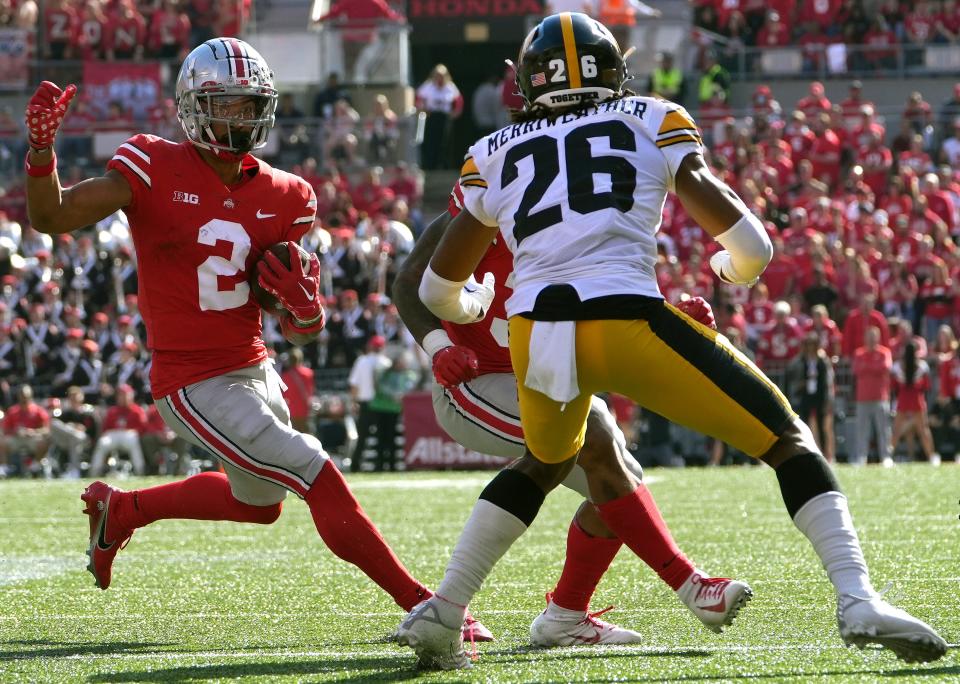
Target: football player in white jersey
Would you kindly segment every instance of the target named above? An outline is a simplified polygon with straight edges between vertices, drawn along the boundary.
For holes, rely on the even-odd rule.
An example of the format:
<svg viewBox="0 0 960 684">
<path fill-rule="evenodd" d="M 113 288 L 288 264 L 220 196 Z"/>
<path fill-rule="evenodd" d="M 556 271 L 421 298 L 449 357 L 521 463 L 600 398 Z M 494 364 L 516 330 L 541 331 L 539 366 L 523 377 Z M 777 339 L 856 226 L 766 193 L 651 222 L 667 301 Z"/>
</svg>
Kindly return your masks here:
<svg viewBox="0 0 960 684">
<path fill-rule="evenodd" d="M 712 174 L 704 161 L 699 131 L 689 115 L 675 103 L 626 92 L 626 70 L 621 51 L 606 26 L 583 14 L 567 12 L 545 18 L 524 40 L 517 66 L 517 84 L 526 104 L 513 125 L 480 139 L 470 150 L 461 175 L 465 208 L 449 225 L 418 288 L 424 304 L 441 319 L 464 323 L 483 319 L 492 296 L 490 281 L 466 284 L 499 230 L 514 256 L 514 293 L 507 302 L 511 359 L 518 383 L 520 418 L 528 449 L 543 463 L 565 473 L 582 445 L 593 393 L 617 391 L 670 420 L 726 442 L 774 468 L 789 515 L 814 548 L 838 594 L 837 618 L 841 637 L 848 645 L 880 644 L 907 661 L 933 661 L 945 655 L 947 643 L 928 625 L 886 602 L 873 587 L 844 494 L 808 429 L 776 386 L 725 338 L 664 302 L 653 271 L 662 208 L 668 191 L 676 192 L 686 211 L 723 247 L 710 258 L 714 272 L 727 283 L 755 284 L 773 255 L 764 227 L 730 188 Z M 436 595 L 413 609 L 401 627 L 400 638 L 428 660 L 463 653 L 459 625 L 478 582 L 452 561 Z M 641 545 L 636 524 L 646 505 L 639 482 L 612 483 L 591 495 L 602 520 L 631 550 Z M 483 548 L 483 535 L 497 538 L 497 520 L 472 528 L 476 548 Z"/>
</svg>

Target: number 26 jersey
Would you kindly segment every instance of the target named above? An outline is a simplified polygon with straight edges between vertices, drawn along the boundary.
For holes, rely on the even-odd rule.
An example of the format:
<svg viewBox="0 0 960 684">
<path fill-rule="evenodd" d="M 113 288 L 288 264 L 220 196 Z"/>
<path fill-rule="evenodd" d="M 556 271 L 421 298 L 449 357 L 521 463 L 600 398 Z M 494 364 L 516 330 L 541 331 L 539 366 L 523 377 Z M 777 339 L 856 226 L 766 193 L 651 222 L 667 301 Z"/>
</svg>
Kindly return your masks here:
<svg viewBox="0 0 960 684">
<path fill-rule="evenodd" d="M 578 112 L 508 126 L 479 140 L 469 149 L 460 176 L 466 210 L 487 226 L 498 226 L 514 258 L 514 291 L 506 306 L 508 316 L 533 311 L 539 291 L 552 284 L 571 284 L 582 301 L 610 295 L 641 295 L 661 298 L 654 269 L 657 256 L 656 237 L 667 192 L 674 189 L 674 177 L 684 156 L 702 152 L 702 142 L 694 121 L 681 106 L 656 98 L 632 96 L 601 103 Z"/>
<path fill-rule="evenodd" d="M 243 178 L 239 184 L 227 188 L 190 142 L 175 143 L 150 135 L 136 135 L 120 146 L 107 166 L 125 176 L 132 190 L 132 201 L 123 210 L 128 217 L 137 257 L 140 308 L 147 330 L 147 345 L 152 351 L 151 388 L 156 399 L 189 384 L 259 363 L 267 358 L 262 333 L 259 304 L 252 298 L 248 280 L 251 270 L 270 244 L 289 240 L 298 242 L 312 225 L 316 211 L 315 193 L 308 183 L 297 176 L 273 168 L 250 155 L 243 160 Z"/>
</svg>

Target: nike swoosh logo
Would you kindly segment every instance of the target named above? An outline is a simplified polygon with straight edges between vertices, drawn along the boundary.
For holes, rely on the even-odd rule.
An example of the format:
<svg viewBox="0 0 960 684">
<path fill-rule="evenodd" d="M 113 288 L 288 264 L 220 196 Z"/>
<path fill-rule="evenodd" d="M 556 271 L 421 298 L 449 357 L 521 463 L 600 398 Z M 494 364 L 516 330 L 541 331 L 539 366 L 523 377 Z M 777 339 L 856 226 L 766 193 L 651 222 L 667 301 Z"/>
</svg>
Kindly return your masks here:
<svg viewBox="0 0 960 684">
<path fill-rule="evenodd" d="M 718 603 L 711 606 L 701 606 L 700 608 L 707 611 L 721 613 L 725 612 L 726 608 L 725 598 Z"/>
<path fill-rule="evenodd" d="M 97 546 L 99 550 L 108 551 L 114 546 L 115 542 L 107 543 L 105 536 L 105 531 L 107 516 L 109 508 L 109 497 L 107 500 L 107 505 L 101 518 L 99 528 L 99 533 L 97 541 Z"/>
<path fill-rule="evenodd" d="M 277 215 L 272 213 L 268 214 L 262 213 L 262 211 L 258 209 L 256 216 L 258 219 L 262 219 L 271 218 L 276 216 Z"/>
<path fill-rule="evenodd" d="M 308 301 L 313 302 L 315 298 L 315 294 L 312 293 L 307 290 L 303 285 L 304 284 L 299 284 L 299 285 L 303 291 L 308 300 Z"/>
</svg>

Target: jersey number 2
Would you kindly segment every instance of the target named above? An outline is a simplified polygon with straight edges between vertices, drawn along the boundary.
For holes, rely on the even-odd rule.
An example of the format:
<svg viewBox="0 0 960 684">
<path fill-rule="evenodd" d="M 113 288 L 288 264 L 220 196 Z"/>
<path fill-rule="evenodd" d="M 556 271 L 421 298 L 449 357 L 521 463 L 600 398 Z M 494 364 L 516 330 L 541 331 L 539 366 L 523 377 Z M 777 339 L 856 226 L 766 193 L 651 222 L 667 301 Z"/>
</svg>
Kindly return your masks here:
<svg viewBox="0 0 960 684">
<path fill-rule="evenodd" d="M 618 121 L 608 121 L 584 125 L 571 131 L 564 140 L 568 200 L 569 208 L 582 215 L 608 208 L 614 208 L 626 213 L 633 207 L 637 168 L 625 157 L 609 155 L 594 156 L 591 149 L 590 138 L 607 138 L 611 150 L 636 151 L 635 135 L 626 124 Z M 514 217 L 515 226 L 514 235 L 518 245 L 527 237 L 562 221 L 563 213 L 561 204 L 555 204 L 531 213 L 531 209 L 540 201 L 560 172 L 558 140 L 549 136 L 537 136 L 513 147 L 506 153 L 500 186 L 504 188 L 519 178 L 519 162 L 526 157 L 532 157 L 534 174 L 522 197 Z M 603 192 L 595 192 L 594 177 L 597 173 L 610 176 L 611 190 Z"/>
<path fill-rule="evenodd" d="M 209 256 L 197 269 L 200 310 L 205 311 L 212 310 L 221 311 L 239 307 L 245 305 L 249 299 L 250 289 L 248 282 L 237 282 L 231 290 L 219 290 L 218 278 L 235 276 L 244 269 L 247 256 L 251 248 L 250 236 L 240 223 L 218 219 L 214 219 L 200 227 L 197 240 L 201 244 L 213 246 L 219 241 L 227 242 L 232 246 L 229 259 L 219 256 Z"/>
</svg>

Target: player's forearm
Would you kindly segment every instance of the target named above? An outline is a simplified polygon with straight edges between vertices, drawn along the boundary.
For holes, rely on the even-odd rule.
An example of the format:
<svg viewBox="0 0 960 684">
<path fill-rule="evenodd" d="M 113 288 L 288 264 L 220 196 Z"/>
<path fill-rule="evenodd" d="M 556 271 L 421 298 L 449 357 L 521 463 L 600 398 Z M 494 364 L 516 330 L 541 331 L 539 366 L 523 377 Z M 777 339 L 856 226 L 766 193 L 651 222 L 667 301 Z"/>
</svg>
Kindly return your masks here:
<svg viewBox="0 0 960 684">
<path fill-rule="evenodd" d="M 423 303 L 418 294 L 418 289 L 423 273 L 422 269 L 404 269 L 397 275 L 392 290 L 392 300 L 397 307 L 401 319 L 418 343 L 422 346 L 424 337 L 431 332 L 442 328 L 441 322 Z"/>
<path fill-rule="evenodd" d="M 50 175 L 40 176 L 33 176 L 28 174 L 26 178 L 26 191 L 28 215 L 32 226 L 37 230 L 44 233 L 63 232 L 56 230 L 57 223 L 56 219 L 62 203 L 62 189 L 55 167 Z M 42 151 L 31 150 L 28 155 L 28 160 L 31 167 L 41 168 L 53 162 L 53 152 L 52 147 Z"/>
</svg>

